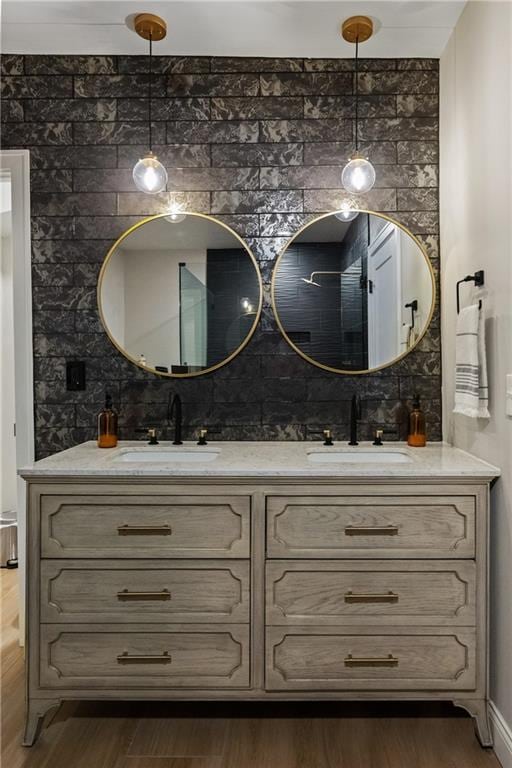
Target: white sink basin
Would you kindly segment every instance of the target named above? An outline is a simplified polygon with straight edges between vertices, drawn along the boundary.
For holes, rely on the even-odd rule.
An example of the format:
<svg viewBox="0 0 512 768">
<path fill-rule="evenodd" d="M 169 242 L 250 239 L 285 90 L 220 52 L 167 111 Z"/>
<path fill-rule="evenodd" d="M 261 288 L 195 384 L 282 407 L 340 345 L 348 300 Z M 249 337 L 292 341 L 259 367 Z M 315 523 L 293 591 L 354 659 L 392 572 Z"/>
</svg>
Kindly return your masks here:
<svg viewBox="0 0 512 768">
<path fill-rule="evenodd" d="M 210 450 L 182 449 L 165 449 L 153 450 L 149 449 L 130 449 L 123 452 L 115 458 L 116 461 L 137 463 L 204 463 L 214 461 L 219 455 L 220 451 Z"/>
<path fill-rule="evenodd" d="M 333 450 L 317 451 L 308 453 L 308 461 L 315 463 L 341 463 L 374 464 L 398 464 L 409 463 L 413 460 L 405 453 L 397 451 L 385 451 L 379 450 L 371 451 L 362 449 L 360 450 Z"/>
</svg>

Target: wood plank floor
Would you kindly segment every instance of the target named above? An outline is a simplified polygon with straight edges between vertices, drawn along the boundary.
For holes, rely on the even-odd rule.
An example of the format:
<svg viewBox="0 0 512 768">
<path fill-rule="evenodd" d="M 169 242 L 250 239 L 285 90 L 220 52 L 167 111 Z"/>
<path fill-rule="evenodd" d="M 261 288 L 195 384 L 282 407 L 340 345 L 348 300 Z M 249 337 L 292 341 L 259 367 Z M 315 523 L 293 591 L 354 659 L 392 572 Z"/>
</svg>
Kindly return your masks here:
<svg viewBox="0 0 512 768">
<path fill-rule="evenodd" d="M 23 655 L 18 643 L 17 598 L 17 572 L 1 569 L 0 577 L 2 591 L 1 698 L 2 768 L 500 768 L 493 751 L 481 749 L 474 735 L 472 721 L 459 710 L 447 707 L 406 704 L 313 704 L 309 703 L 249 704 L 145 704 L 134 702 L 106 703 L 85 702 L 64 705 L 34 747 L 29 749 L 20 746 L 23 725 L 24 691 Z"/>
</svg>

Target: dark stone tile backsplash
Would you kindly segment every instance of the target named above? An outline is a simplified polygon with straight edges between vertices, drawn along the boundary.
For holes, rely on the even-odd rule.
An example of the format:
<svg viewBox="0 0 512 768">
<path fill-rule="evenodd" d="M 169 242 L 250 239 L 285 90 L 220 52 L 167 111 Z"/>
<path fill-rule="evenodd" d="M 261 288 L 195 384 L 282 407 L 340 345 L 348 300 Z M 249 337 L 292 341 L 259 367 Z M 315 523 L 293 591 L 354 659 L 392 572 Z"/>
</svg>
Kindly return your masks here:
<svg viewBox="0 0 512 768">
<path fill-rule="evenodd" d="M 187 437 L 203 424 L 220 429 L 221 439 L 301 440 L 311 431 L 330 425 L 338 439 L 346 439 L 350 397 L 356 388 L 364 398 L 362 437 L 369 437 L 376 425 L 394 431 L 394 407 L 417 390 L 423 395 L 430 439 L 441 439 L 440 316 L 437 306 L 431 328 L 417 350 L 395 365 L 369 376 L 338 376 L 319 370 L 295 354 L 278 333 L 269 303 L 269 285 L 274 261 L 289 236 L 315 215 L 335 208 L 342 198 L 340 172 L 354 137 L 354 60 L 345 59 L 307 59 L 156 57 L 153 114 L 156 151 L 169 170 L 170 189 L 186 209 L 214 213 L 247 240 L 260 264 L 266 289 L 262 321 L 253 339 L 237 359 L 213 374 L 189 380 L 160 379 L 131 365 L 113 347 L 100 326 L 94 289 L 102 260 L 115 239 L 142 216 L 163 211 L 167 198 L 140 195 L 132 185 L 131 170 L 148 140 L 147 56 L 25 56 L 10 54 L 2 57 L 2 147 L 28 148 L 31 154 L 35 402 L 37 454 L 39 458 L 96 436 L 96 417 L 108 388 L 120 413 L 121 437 L 134 438 L 136 426 L 165 426 L 169 393 L 179 392 L 183 398 Z M 363 201 L 369 209 L 390 213 L 421 239 L 438 273 L 438 61 L 431 59 L 380 59 L 360 61 L 360 108 L 359 139 L 377 168 L 377 184 Z M 87 389 L 83 392 L 65 391 L 65 360 L 84 359 L 87 365 Z"/>
</svg>

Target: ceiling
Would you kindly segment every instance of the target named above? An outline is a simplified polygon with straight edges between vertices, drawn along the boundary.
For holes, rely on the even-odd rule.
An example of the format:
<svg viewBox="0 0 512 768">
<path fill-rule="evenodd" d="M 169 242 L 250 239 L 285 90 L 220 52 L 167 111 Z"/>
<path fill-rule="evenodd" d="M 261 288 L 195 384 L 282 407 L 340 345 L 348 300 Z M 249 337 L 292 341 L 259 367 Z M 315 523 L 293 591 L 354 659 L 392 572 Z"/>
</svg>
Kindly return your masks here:
<svg viewBox="0 0 512 768">
<path fill-rule="evenodd" d="M 156 46 L 155 54 L 171 55 L 302 57 L 353 57 L 353 47 L 342 40 L 339 33 L 341 21 L 350 15 L 363 13 L 373 18 L 377 34 L 360 48 L 363 57 L 440 57 L 466 1 L 438 0 L 429 3 L 418 0 L 331 2 L 316 0 L 294 0 L 290 2 L 262 0 L 236 0 L 229 2 L 214 0 L 139 0 L 2 0 L 1 48 L 3 53 L 53 54 L 144 54 L 147 45 L 125 26 L 126 19 L 138 12 L 156 12 L 168 21 L 168 37 Z"/>
</svg>

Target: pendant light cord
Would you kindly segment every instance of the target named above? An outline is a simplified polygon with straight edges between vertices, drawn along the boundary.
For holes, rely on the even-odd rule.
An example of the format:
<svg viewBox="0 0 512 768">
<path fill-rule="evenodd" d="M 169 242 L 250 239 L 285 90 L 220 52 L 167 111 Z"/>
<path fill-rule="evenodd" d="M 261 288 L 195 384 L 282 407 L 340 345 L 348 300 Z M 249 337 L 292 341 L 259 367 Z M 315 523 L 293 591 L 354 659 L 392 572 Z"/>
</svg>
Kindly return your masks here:
<svg viewBox="0 0 512 768">
<path fill-rule="evenodd" d="M 151 154 L 153 149 L 152 140 L 152 75 L 152 46 L 153 44 L 152 35 L 150 32 L 149 43 L 149 87 L 148 89 L 149 95 L 149 149 Z"/>
<path fill-rule="evenodd" d="M 359 39 L 359 35 L 357 35 L 355 43 L 356 48 L 355 57 L 355 148 L 357 154 L 359 146 L 358 137 L 358 57 Z"/>
</svg>

